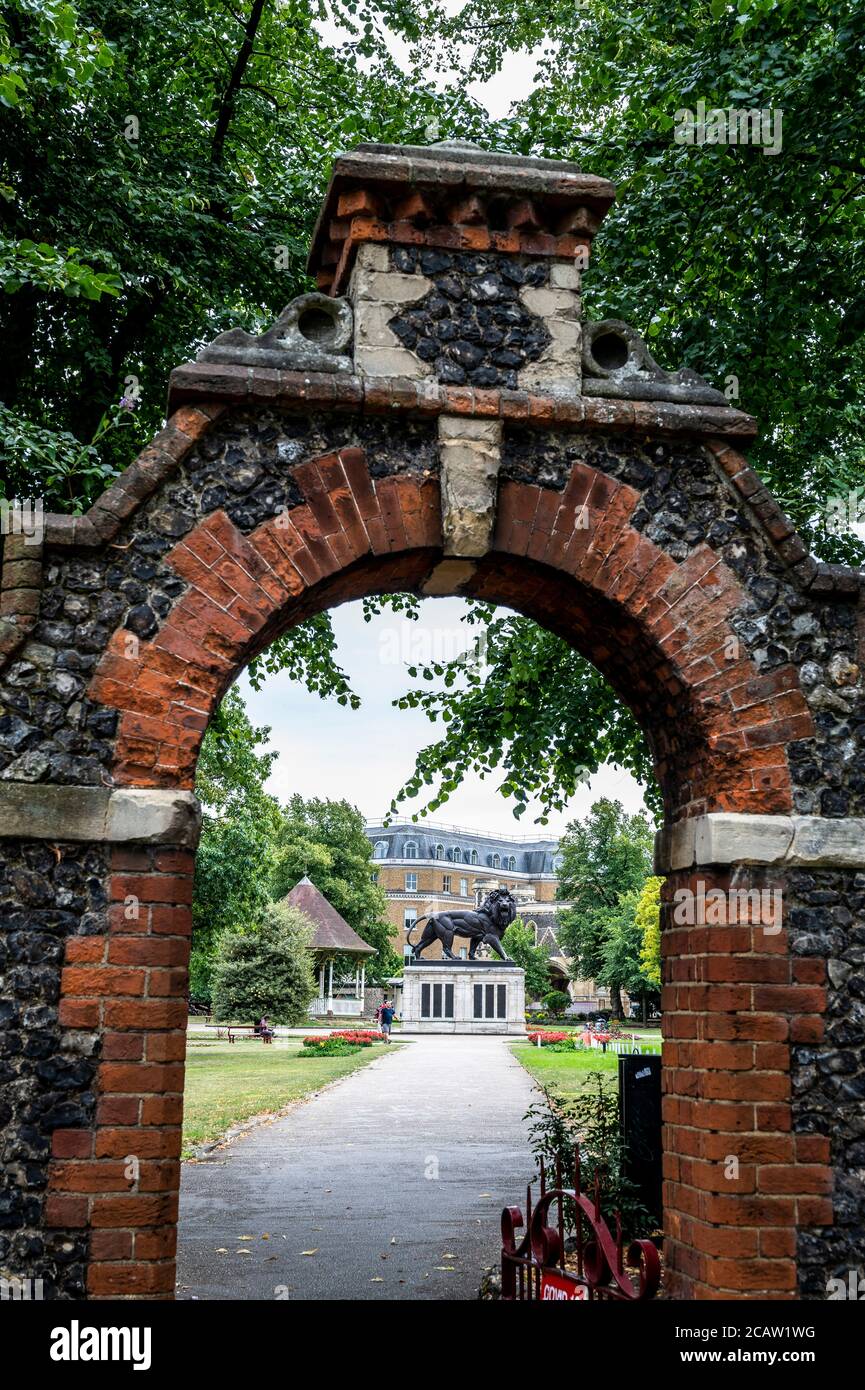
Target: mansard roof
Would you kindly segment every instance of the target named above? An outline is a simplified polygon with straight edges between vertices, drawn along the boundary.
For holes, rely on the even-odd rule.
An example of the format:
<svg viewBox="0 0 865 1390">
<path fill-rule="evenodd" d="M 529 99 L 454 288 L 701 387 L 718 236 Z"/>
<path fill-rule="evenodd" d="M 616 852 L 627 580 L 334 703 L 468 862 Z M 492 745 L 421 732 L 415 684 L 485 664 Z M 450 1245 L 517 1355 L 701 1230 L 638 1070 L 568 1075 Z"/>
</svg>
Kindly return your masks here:
<svg viewBox="0 0 865 1390">
<path fill-rule="evenodd" d="M 366 824 L 365 832 L 373 848 L 378 844 L 386 845 L 386 853 L 376 856 L 380 861 L 403 861 L 407 859 L 436 860 L 438 846 L 442 851 L 441 858 L 445 861 L 483 869 L 493 868 L 492 859 L 499 855 L 498 871 L 553 875 L 557 872 L 554 861 L 558 854 L 559 841 L 552 837 L 527 837 L 496 835 L 453 826 L 396 822 L 384 828 L 379 821 Z M 471 851 L 477 851 L 477 865 L 470 864 Z M 406 853 L 406 845 L 416 846 L 414 853 Z M 460 852 L 459 861 L 453 859 L 454 849 Z M 516 860 L 512 868 L 503 861 Z"/>
</svg>

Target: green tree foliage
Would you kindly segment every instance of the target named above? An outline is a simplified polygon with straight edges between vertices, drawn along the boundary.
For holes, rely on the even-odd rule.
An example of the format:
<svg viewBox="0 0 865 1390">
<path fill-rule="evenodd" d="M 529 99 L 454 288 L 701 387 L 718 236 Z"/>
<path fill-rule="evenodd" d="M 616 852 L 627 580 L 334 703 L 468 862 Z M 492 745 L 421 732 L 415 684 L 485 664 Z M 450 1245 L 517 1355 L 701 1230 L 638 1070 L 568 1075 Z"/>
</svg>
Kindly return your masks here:
<svg viewBox="0 0 865 1390">
<path fill-rule="evenodd" d="M 563 1016 L 570 1002 L 570 997 L 567 992 L 559 990 L 552 990 L 544 995 L 543 1001 L 549 1013 L 555 1017 L 559 1017 Z"/>
<path fill-rule="evenodd" d="M 6 346 L 0 365 L 0 399 L 6 407 L 0 438 L 32 437 L 33 448 L 18 443 L 3 462 L 8 489 L 42 494 L 55 509 L 84 506 L 162 423 L 167 374 L 219 331 L 236 325 L 260 332 L 292 296 L 310 287 L 303 263 L 334 152 L 367 140 L 422 140 L 430 121 L 438 120 L 443 134 L 486 134 L 488 121 L 460 87 L 444 98 L 419 78 L 408 83 L 388 55 L 382 23 L 416 30 L 409 7 L 396 0 L 383 5 L 338 0 L 326 10 L 314 0 L 194 0 L 182 6 L 162 0 L 5 0 L 0 5 L 0 285 L 0 326 Z M 92 442 L 105 416 L 129 388 L 139 404 L 134 426 L 102 437 L 97 457 L 105 473 L 74 472 L 71 461 Z M 322 40 L 316 26 L 329 13 L 351 33 L 338 52 Z M 56 484 L 40 430 L 52 433 L 68 474 Z"/>
<path fill-rule="evenodd" d="M 525 971 L 525 993 L 527 1001 L 541 1000 L 550 989 L 550 972 L 548 956 L 542 948 L 535 945 L 535 934 L 531 927 L 525 924 L 521 918 L 517 917 L 504 933 L 502 940 L 503 947 L 509 957 Z"/>
<path fill-rule="evenodd" d="M 312 925 L 302 913 L 284 904 L 270 904 L 260 924 L 249 931 L 227 931 L 219 939 L 213 977 L 213 1016 L 220 1021 L 255 1022 L 266 1014 L 271 1023 L 296 1026 L 305 1020 L 308 1007 L 316 992 L 309 941 L 312 935 Z"/>
<path fill-rule="evenodd" d="M 274 866 L 276 845 L 282 818 L 276 801 L 263 790 L 277 753 L 260 751 L 267 745 L 270 729 L 252 726 L 239 692 L 231 690 L 218 708 L 205 735 L 197 769 L 196 791 L 203 808 L 202 832 L 196 858 L 193 905 L 193 932 L 190 968 L 190 993 L 193 998 L 209 1001 L 213 966 L 218 940 L 228 930 L 245 930 L 259 922 L 270 900 L 270 878 Z"/>
<path fill-rule="evenodd" d="M 621 1013 L 621 993 L 626 990 L 631 1000 L 641 1000 L 648 994 L 648 984 L 641 967 L 642 933 L 636 921 L 636 911 L 640 896 L 639 892 L 631 891 L 622 895 L 615 909 L 611 910 L 606 918 L 604 939 L 602 945 L 603 966 L 598 979 L 611 990 L 614 1012 Z"/>
<path fill-rule="evenodd" d="M 0 474 L 8 492 L 41 493 L 54 508 L 81 508 L 160 423 L 167 372 L 224 327 L 262 328 L 306 282 L 303 257 L 333 152 L 364 139 L 426 141 L 431 128 L 511 151 L 577 159 L 586 170 L 612 178 L 620 190 L 584 279 L 586 313 L 625 318 L 644 334 L 664 367 L 695 367 L 762 422 L 754 463 L 823 559 L 855 559 L 864 552 L 852 533 L 835 534 L 827 519 L 833 496 L 865 504 L 865 290 L 865 9 L 842 0 L 699 0 L 673 7 L 661 1 L 471 0 L 454 16 L 434 0 L 337 1 L 332 13 L 353 32 L 350 45 L 335 53 L 319 37 L 313 0 L 197 0 L 181 7 L 162 0 L 106 0 L 98 6 L 66 0 L 7 0 L 0 4 L 0 325 L 6 347 L 0 366 Z M 423 751 L 405 792 L 431 787 L 430 807 L 440 806 L 469 770 L 500 774 L 499 790 L 519 808 L 538 795 L 542 816 L 565 803 L 584 772 L 608 761 L 634 771 L 657 808 L 645 738 L 596 672 L 550 634 L 521 618 L 495 629 L 491 700 L 459 667 L 423 670 L 426 685 L 404 697 L 444 727 L 442 739 Z M 707 105 L 783 112 L 783 148 L 775 156 L 749 145 L 682 145 L 674 139 L 676 111 Z M 280 639 L 253 674 L 284 666 L 323 694 L 356 703 L 334 655 L 329 621 L 323 616 Z M 471 79 L 492 77 L 509 51 L 541 49 L 535 89 L 504 123 L 490 123 L 466 93 Z M 396 70 L 383 41 L 383 24 L 419 45 L 411 78 Z M 416 74 L 441 70 L 444 43 L 458 74 L 438 95 Z M 130 376 L 140 389 L 135 413 L 116 414 Z"/>
<path fill-rule="evenodd" d="M 313 798 L 307 800 L 295 794 L 284 808 L 276 848 L 276 860 L 272 878 L 272 896 L 282 899 L 305 874 L 362 939 L 376 950 L 377 956 L 367 958 L 366 973 L 371 982 L 381 983 L 402 968 L 402 961 L 394 949 L 395 932 L 387 917 L 386 899 L 383 891 L 372 879 L 373 867 L 370 843 L 365 834 L 363 816 L 347 802 Z M 354 962 L 347 958 L 336 962 L 335 971 L 354 969 Z"/>
<path fill-rule="evenodd" d="M 573 904 L 559 913 L 559 942 L 573 962 L 573 978 L 593 979 L 610 984 L 613 1013 L 621 1015 L 620 991 L 626 981 L 620 977 L 633 945 L 620 922 L 623 899 L 640 892 L 651 869 L 653 835 L 644 814 L 627 815 L 620 802 L 602 798 L 593 804 L 587 819 L 570 823 L 560 843 L 562 862 L 559 877 L 559 896 Z M 638 962 L 640 945 L 637 940 L 636 949 Z M 633 905 L 629 910 L 633 919 Z"/>
<path fill-rule="evenodd" d="M 635 921 L 641 936 L 640 959 L 642 973 L 653 990 L 660 990 L 661 986 L 660 896 L 664 878 L 653 876 L 646 881 L 636 908 Z"/>
<path fill-rule="evenodd" d="M 480 629 L 468 655 L 409 669 L 411 677 L 423 676 L 428 686 L 411 690 L 394 702 L 399 709 L 422 709 L 431 722 L 446 725 L 446 735 L 419 751 L 414 772 L 395 798 L 391 810 L 432 787 L 425 809 L 434 812 L 442 806 L 468 773 L 500 777 L 498 791 L 514 800 L 514 816 L 522 816 L 530 799 L 539 798 L 541 824 L 546 822 L 550 811 L 562 811 L 580 786 L 607 761 L 630 770 L 651 794 L 655 789 L 651 762 L 638 725 L 627 708 L 619 701 L 598 671 L 564 641 L 525 618 L 497 612 L 485 604 L 471 604 L 463 619 L 469 627 Z"/>
</svg>

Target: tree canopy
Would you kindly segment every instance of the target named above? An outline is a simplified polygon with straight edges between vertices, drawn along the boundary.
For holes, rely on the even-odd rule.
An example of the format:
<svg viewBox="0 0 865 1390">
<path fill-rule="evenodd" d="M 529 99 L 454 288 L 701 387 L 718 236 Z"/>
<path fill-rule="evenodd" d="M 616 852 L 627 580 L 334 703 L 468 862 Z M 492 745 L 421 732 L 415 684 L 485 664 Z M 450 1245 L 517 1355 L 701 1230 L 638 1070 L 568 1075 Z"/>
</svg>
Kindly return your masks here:
<svg viewBox="0 0 865 1390">
<path fill-rule="evenodd" d="M 561 862 L 558 896 L 572 905 L 559 911 L 559 943 L 573 961 L 573 978 L 594 979 L 609 985 L 614 1013 L 621 1013 L 620 989 L 636 987 L 640 969 L 641 932 L 634 927 L 636 903 L 651 870 L 653 838 L 647 818 L 643 814 L 627 815 L 620 802 L 602 798 L 594 803 L 586 819 L 570 823 L 560 843 Z"/>
<path fill-rule="evenodd" d="M 385 893 L 372 878 L 371 845 L 364 831 L 363 816 L 348 803 L 294 795 L 285 806 L 276 846 L 272 885 L 273 897 L 283 898 L 305 874 L 360 937 L 376 950 L 376 956 L 367 958 L 366 973 L 371 982 L 382 982 L 401 969 L 402 961 L 394 949 L 395 931 L 388 920 Z M 345 968 L 354 969 L 353 963 L 346 959 Z"/>
<path fill-rule="evenodd" d="M 232 689 L 219 706 L 205 735 L 197 768 L 196 792 L 202 804 L 202 830 L 196 858 L 193 904 L 193 946 L 190 967 L 190 991 L 193 998 L 209 1000 L 215 954 L 220 937 L 228 930 L 244 930 L 258 923 L 270 901 L 276 845 L 283 818 L 276 800 L 263 789 L 277 753 L 263 750 L 268 742 L 270 729 L 253 727 L 238 690 Z"/>
</svg>

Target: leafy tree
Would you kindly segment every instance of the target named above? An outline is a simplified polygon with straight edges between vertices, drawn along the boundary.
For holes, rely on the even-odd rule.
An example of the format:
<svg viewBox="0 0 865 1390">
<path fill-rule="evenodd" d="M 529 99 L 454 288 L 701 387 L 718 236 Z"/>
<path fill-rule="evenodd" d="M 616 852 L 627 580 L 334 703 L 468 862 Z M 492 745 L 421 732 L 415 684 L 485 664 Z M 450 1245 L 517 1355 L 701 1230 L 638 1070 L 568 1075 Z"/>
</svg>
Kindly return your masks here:
<svg viewBox="0 0 865 1390">
<path fill-rule="evenodd" d="M 610 988 L 614 1014 L 621 1014 L 621 992 L 626 991 L 631 999 L 645 1001 L 648 991 L 648 983 L 641 968 L 642 931 L 636 920 L 636 911 L 641 896 L 637 890 L 622 895 L 616 908 L 607 915 L 602 946 L 603 964 L 598 980 Z"/>
<path fill-rule="evenodd" d="M 255 1021 L 266 1014 L 271 1023 L 295 1026 L 303 1022 L 316 991 L 309 943 L 312 936 L 312 925 L 303 913 L 284 904 L 270 904 L 257 928 L 247 931 L 226 931 L 219 940 L 213 978 L 213 1013 L 218 1021 Z"/>
<path fill-rule="evenodd" d="M 313 798 L 306 800 L 298 794 L 293 796 L 284 809 L 276 849 L 276 860 L 272 878 L 272 895 L 282 899 L 305 874 L 364 941 L 376 949 L 377 955 L 367 959 L 366 975 L 373 983 L 380 983 L 401 969 L 402 961 L 393 948 L 395 930 L 388 920 L 385 893 L 372 879 L 373 868 L 370 843 L 365 834 L 363 816 L 347 802 Z M 353 963 L 348 958 L 335 962 L 335 970 L 353 970 Z"/>
<path fill-rule="evenodd" d="M 661 990 L 660 918 L 660 892 L 665 879 L 653 876 L 646 881 L 636 909 L 635 920 L 641 935 L 641 947 L 640 951 L 641 969 L 646 980 L 654 990 Z"/>
<path fill-rule="evenodd" d="M 559 912 L 559 942 L 573 961 L 573 978 L 603 980 L 608 966 L 606 953 L 608 939 L 615 933 L 622 898 L 629 893 L 640 892 L 651 867 L 652 833 L 645 815 L 626 815 L 620 802 L 602 798 L 594 803 L 587 819 L 570 823 L 560 843 L 561 863 L 558 896 L 572 902 L 572 906 Z M 615 1015 L 621 1015 L 620 979 L 610 979 L 612 1008 Z"/>
<path fill-rule="evenodd" d="M 549 1013 L 555 1017 L 559 1017 L 563 1016 L 570 1002 L 570 997 L 565 991 L 553 990 L 544 995 L 543 1001 Z"/>
<path fill-rule="evenodd" d="M 489 124 L 477 104 L 458 87 L 445 98 L 419 79 L 408 84 L 389 56 L 381 19 L 405 7 L 336 0 L 329 10 L 352 34 L 338 52 L 323 41 L 316 27 L 325 13 L 315 0 L 196 0 L 181 6 L 161 0 L 5 0 L 0 5 L 0 279 L 6 291 L 0 306 L 0 327 L 9 349 L 0 362 L 0 398 L 4 403 L 3 433 L 18 440 L 4 480 L 12 490 L 41 493 L 55 509 L 85 506 L 104 485 L 87 450 L 105 417 L 129 389 L 138 406 L 134 427 L 101 436 L 96 457 L 107 474 L 124 466 L 161 423 L 167 373 L 222 329 L 239 324 L 259 332 L 292 296 L 310 287 L 303 262 L 334 152 L 364 140 L 422 140 L 431 120 L 452 133 L 485 134 Z"/>
<path fill-rule="evenodd" d="M 507 955 L 525 971 L 525 988 L 527 1000 L 541 1000 L 549 990 L 550 980 L 549 960 L 546 952 L 535 944 L 535 938 L 533 930 L 523 922 L 522 918 L 517 917 L 504 933 L 502 943 Z"/>
<path fill-rule="evenodd" d="M 394 702 L 399 709 L 422 709 L 431 722 L 446 725 L 446 736 L 419 751 L 413 774 L 397 794 L 390 810 L 396 812 L 400 802 L 416 798 L 426 786 L 434 788 L 425 809 L 437 811 L 470 771 L 484 777 L 500 772 L 499 792 L 514 799 L 514 816 L 522 815 L 530 798 L 540 798 L 540 823 L 546 823 L 550 811 L 563 811 L 576 790 L 607 761 L 630 770 L 657 797 L 651 761 L 637 723 L 597 670 L 564 641 L 524 617 L 498 612 L 484 604 L 470 604 L 463 621 L 481 630 L 469 659 L 462 655 L 449 662 L 430 661 L 425 668 L 409 667 L 411 677 L 421 675 L 430 685 L 409 691 Z"/>
<path fill-rule="evenodd" d="M 269 888 L 281 818 L 277 802 L 263 790 L 277 753 L 259 751 L 267 744 L 270 729 L 252 726 L 239 692 L 233 688 L 219 706 L 205 735 L 197 768 L 196 791 L 203 808 L 202 831 L 196 858 L 193 904 L 193 931 L 190 970 L 190 992 L 193 998 L 209 1000 L 213 966 L 218 940 L 226 930 L 244 930 L 259 921 L 270 900 Z"/>
</svg>

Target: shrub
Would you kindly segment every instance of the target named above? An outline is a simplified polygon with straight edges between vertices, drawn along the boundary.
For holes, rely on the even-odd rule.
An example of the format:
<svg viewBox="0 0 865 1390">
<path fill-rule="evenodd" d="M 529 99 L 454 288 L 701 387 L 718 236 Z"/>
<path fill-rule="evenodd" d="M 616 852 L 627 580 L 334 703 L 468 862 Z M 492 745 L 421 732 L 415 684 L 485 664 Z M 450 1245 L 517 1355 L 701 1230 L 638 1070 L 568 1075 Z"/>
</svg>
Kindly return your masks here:
<svg viewBox="0 0 865 1390">
<path fill-rule="evenodd" d="M 570 1003 L 570 997 L 565 991 L 553 990 L 545 995 L 543 1001 L 549 1013 L 556 1017 L 563 1015 L 567 1009 Z"/>
<path fill-rule="evenodd" d="M 599 1178 L 604 1215 L 613 1229 L 612 1213 L 621 1212 L 623 1236 L 626 1241 L 648 1235 L 655 1230 L 655 1221 L 639 1200 L 636 1188 L 624 1175 L 624 1149 L 619 1126 L 618 1094 L 616 1087 L 607 1085 L 601 1072 L 589 1073 L 583 1084 L 583 1093 L 567 1100 L 551 1088 L 543 1088 L 545 1100 L 530 1107 L 525 1117 L 530 1121 L 530 1146 L 537 1160 L 543 1157 L 548 1166 L 548 1183 L 553 1180 L 551 1171 L 557 1159 L 561 1164 L 563 1185 L 574 1186 L 574 1149 L 579 1148 L 582 1191 L 592 1192 L 596 1173 Z M 566 1220 L 572 1230 L 575 1214 L 574 1203 L 567 1201 L 564 1206 Z"/>
<path fill-rule="evenodd" d="M 308 1006 L 316 992 L 310 950 L 311 925 L 302 912 L 283 903 L 268 907 L 260 927 L 245 932 L 231 931 L 223 933 L 219 941 L 213 975 L 213 1016 L 217 1022 L 246 1020 L 255 1021 L 265 1014 L 272 1024 L 295 1025 L 306 1020 Z"/>
</svg>

